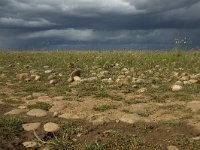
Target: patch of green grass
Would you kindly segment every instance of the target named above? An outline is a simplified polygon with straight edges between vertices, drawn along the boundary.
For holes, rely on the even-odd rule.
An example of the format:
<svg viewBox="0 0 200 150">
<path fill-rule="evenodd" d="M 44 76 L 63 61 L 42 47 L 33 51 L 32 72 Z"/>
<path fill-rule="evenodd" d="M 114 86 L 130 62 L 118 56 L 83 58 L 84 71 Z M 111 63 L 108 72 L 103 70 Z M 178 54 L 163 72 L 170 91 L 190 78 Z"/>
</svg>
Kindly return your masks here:
<svg viewBox="0 0 200 150">
<path fill-rule="evenodd" d="M 96 112 L 97 111 L 103 112 L 111 109 L 116 109 L 119 107 L 116 105 L 100 105 L 102 106 L 97 106 L 93 108 Z"/>
<path fill-rule="evenodd" d="M 28 84 L 23 86 L 24 89 L 22 89 L 26 92 L 43 92 L 48 91 L 48 87 L 44 85 L 40 84 L 41 85 L 35 84 Z"/>
<path fill-rule="evenodd" d="M 23 101 L 19 99 L 14 99 L 16 100 L 12 99 L 3 99 L 2 102 L 9 104 L 20 104 L 25 103 Z"/>
<path fill-rule="evenodd" d="M 147 103 L 145 101 L 136 99 L 131 99 L 129 100 L 125 100 L 124 102 L 130 105 L 132 104 L 145 103 Z"/>
<path fill-rule="evenodd" d="M 100 141 L 98 140 L 96 140 L 90 143 L 85 144 L 85 150 L 104 150 L 105 148 L 105 144 L 104 144 Z"/>
<path fill-rule="evenodd" d="M 47 110 L 47 111 L 53 106 L 49 104 L 44 102 L 37 102 L 34 104 L 28 105 L 27 108 L 32 109 L 40 109 Z"/>
<path fill-rule="evenodd" d="M 148 110 L 144 109 L 145 110 L 140 110 L 136 112 L 136 114 L 142 117 L 148 117 L 153 113 Z"/>
<path fill-rule="evenodd" d="M 145 131 L 149 131 L 155 129 L 157 126 L 155 124 L 149 123 L 145 123 L 141 125 L 140 124 L 139 128 L 144 130 Z"/>
<path fill-rule="evenodd" d="M 23 119 L 19 117 L 5 116 L 0 116 L 0 139 L 5 139 L 3 140 L 7 139 L 9 140 L 14 138 L 18 132 L 22 132 L 18 130 L 21 128 L 21 124 L 25 121 Z"/>
<path fill-rule="evenodd" d="M 183 124 L 183 120 L 181 119 L 174 119 L 172 120 L 171 120 L 167 122 L 166 123 L 173 126 L 179 126 Z"/>
<path fill-rule="evenodd" d="M 61 126 L 62 131 L 64 131 L 67 135 L 68 133 L 68 137 L 69 136 L 79 133 L 85 132 L 86 130 L 83 126 L 79 126 L 72 122 L 68 122 L 66 123 L 62 123 Z"/>
<path fill-rule="evenodd" d="M 121 111 L 128 114 L 132 114 L 132 112 L 128 111 L 130 110 L 124 109 Z"/>
<path fill-rule="evenodd" d="M 185 105 L 173 104 L 175 105 L 169 105 L 163 106 L 160 108 L 167 109 L 172 111 L 179 110 L 183 110 L 185 107 Z"/>
</svg>

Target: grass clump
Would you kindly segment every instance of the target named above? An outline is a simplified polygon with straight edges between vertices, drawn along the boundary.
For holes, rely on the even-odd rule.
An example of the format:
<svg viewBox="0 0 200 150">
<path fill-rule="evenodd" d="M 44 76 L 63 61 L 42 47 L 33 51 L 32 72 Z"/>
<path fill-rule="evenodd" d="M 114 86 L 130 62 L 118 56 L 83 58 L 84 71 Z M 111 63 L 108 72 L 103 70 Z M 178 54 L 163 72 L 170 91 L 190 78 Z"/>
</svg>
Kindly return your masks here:
<svg viewBox="0 0 200 150">
<path fill-rule="evenodd" d="M 174 126 L 181 126 L 183 123 L 184 122 L 180 119 L 175 119 L 168 121 L 167 124 Z"/>
<path fill-rule="evenodd" d="M 0 139 L 5 140 L 10 140 L 14 138 L 19 131 L 20 133 L 21 125 L 24 121 L 23 119 L 19 117 L 5 116 L 0 116 Z"/>
<path fill-rule="evenodd" d="M 27 108 L 32 109 L 42 109 L 47 111 L 53 106 L 49 104 L 44 102 L 37 102 L 34 104 L 28 105 Z"/>
<path fill-rule="evenodd" d="M 148 117 L 153 113 L 148 110 L 144 109 L 145 110 L 140 110 L 136 112 L 136 114 L 142 117 Z"/>
</svg>

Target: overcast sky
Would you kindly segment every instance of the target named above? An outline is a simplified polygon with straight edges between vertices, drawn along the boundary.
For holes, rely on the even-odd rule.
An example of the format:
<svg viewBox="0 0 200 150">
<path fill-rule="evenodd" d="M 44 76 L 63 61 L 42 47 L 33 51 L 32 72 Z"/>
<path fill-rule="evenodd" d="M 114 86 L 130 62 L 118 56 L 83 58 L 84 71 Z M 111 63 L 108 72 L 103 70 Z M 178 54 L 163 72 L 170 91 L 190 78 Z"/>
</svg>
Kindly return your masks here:
<svg viewBox="0 0 200 150">
<path fill-rule="evenodd" d="M 174 39 L 178 36 L 182 38 L 187 37 L 189 40 L 187 45 L 197 49 L 200 45 L 200 0 L 0 0 L 0 48 L 5 49 L 88 49 L 168 49 L 174 46 Z"/>
</svg>

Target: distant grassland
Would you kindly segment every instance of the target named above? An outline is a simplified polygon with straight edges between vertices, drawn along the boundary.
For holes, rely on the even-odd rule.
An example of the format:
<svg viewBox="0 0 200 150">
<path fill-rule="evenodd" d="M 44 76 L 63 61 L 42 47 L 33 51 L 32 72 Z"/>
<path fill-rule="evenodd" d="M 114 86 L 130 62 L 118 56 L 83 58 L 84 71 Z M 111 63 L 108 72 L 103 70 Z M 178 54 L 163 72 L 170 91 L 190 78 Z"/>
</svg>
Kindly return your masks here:
<svg viewBox="0 0 200 150">
<path fill-rule="evenodd" d="M 150 69 L 156 65 L 160 65 L 163 67 L 167 67 L 170 69 L 177 68 L 181 67 L 182 68 L 189 73 L 191 73 L 199 71 L 200 63 L 200 51 L 191 51 L 185 52 L 181 51 L 175 52 L 171 51 L 167 52 L 147 51 L 83 51 L 85 52 L 77 51 L 66 51 L 52 52 L 54 51 L 46 52 L 36 52 L 0 52 L 0 65 L 5 65 L 19 62 L 24 65 L 31 64 L 32 66 L 41 67 L 45 65 L 52 66 L 56 68 L 62 67 L 60 68 L 66 67 L 66 63 L 72 62 L 76 64 L 80 68 L 91 67 L 95 65 L 100 65 L 100 66 L 105 64 L 105 62 L 110 63 L 122 63 L 126 67 L 135 67 L 139 69 Z"/>
</svg>

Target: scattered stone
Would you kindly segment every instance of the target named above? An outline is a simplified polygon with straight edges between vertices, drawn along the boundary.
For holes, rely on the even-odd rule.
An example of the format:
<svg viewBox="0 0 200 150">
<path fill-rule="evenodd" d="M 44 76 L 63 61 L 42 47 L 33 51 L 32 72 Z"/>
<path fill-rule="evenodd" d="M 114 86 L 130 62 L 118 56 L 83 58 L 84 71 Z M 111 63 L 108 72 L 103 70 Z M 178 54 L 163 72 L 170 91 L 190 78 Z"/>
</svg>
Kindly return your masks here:
<svg viewBox="0 0 200 150">
<path fill-rule="evenodd" d="M 192 112 L 196 112 L 200 111 L 200 101 L 190 101 L 192 102 L 188 102 L 186 108 L 193 110 L 192 111 Z"/>
<path fill-rule="evenodd" d="M 191 84 L 189 81 L 183 81 L 183 83 L 184 85 Z"/>
<path fill-rule="evenodd" d="M 126 114 L 124 115 L 120 118 L 119 119 L 120 121 L 131 124 L 138 122 L 140 119 L 140 117 L 138 115 L 134 114 Z"/>
<path fill-rule="evenodd" d="M 89 77 L 91 78 L 87 78 L 81 79 L 81 83 L 88 82 L 90 83 L 96 81 L 97 79 L 97 77 Z"/>
<path fill-rule="evenodd" d="M 33 109 L 28 112 L 27 113 L 28 116 L 43 117 L 47 115 L 47 112 L 45 110 L 39 109 Z"/>
<path fill-rule="evenodd" d="M 74 80 L 75 75 L 76 76 L 80 77 L 81 75 L 81 70 L 79 69 L 74 70 L 72 73 L 71 73 L 69 78 L 68 81 L 69 82 L 73 82 Z"/>
<path fill-rule="evenodd" d="M 139 93 L 143 93 L 147 91 L 147 88 L 143 87 L 144 88 L 140 88 L 139 90 L 136 91 Z"/>
<path fill-rule="evenodd" d="M 41 78 L 41 76 L 37 75 L 31 75 L 31 79 L 32 77 L 35 81 L 39 81 Z"/>
<path fill-rule="evenodd" d="M 195 84 L 199 82 L 197 79 L 190 79 L 188 82 L 191 84 Z"/>
<path fill-rule="evenodd" d="M 27 69 L 31 67 L 30 65 L 24 65 L 24 68 L 28 68 Z"/>
<path fill-rule="evenodd" d="M 26 82 L 30 82 L 31 80 L 31 78 L 29 77 L 25 79 Z"/>
<path fill-rule="evenodd" d="M 49 83 L 53 85 L 57 84 L 58 83 L 57 80 L 53 79 L 54 80 L 50 80 Z"/>
<path fill-rule="evenodd" d="M 176 146 L 170 145 L 172 146 L 168 146 L 167 149 L 168 150 L 179 150 Z"/>
<path fill-rule="evenodd" d="M 21 74 L 17 74 L 16 77 L 21 80 L 27 78 L 29 75 L 29 73 L 19 73 Z"/>
<path fill-rule="evenodd" d="M 80 82 L 81 80 L 82 79 L 78 76 L 74 76 L 74 81 Z"/>
<path fill-rule="evenodd" d="M 53 70 L 45 70 L 45 74 L 49 74 L 53 72 Z"/>
<path fill-rule="evenodd" d="M 50 67 L 48 66 L 43 66 L 43 68 L 47 68 L 46 69 Z"/>
<path fill-rule="evenodd" d="M 184 83 L 181 81 L 177 81 L 176 80 L 175 85 L 182 85 Z"/>
<path fill-rule="evenodd" d="M 63 114 L 58 116 L 59 118 L 70 119 L 80 119 L 82 118 L 77 115 L 72 113 L 65 113 Z"/>
<path fill-rule="evenodd" d="M 64 100 L 65 96 L 57 96 L 52 98 L 55 100 Z"/>
<path fill-rule="evenodd" d="M 31 71 L 30 69 L 30 74 L 34 74 L 38 72 L 37 71 L 36 69 L 32 69 Z"/>
<path fill-rule="evenodd" d="M 46 93 L 44 93 L 34 92 L 33 94 L 32 92 L 32 97 L 39 97 L 46 96 Z"/>
<path fill-rule="evenodd" d="M 87 120 L 94 125 L 101 125 L 110 121 L 107 117 L 101 114 L 93 114 L 95 115 L 91 115 L 86 118 L 86 120 Z"/>
<path fill-rule="evenodd" d="M 32 131 L 38 129 L 40 127 L 41 123 L 25 123 L 27 124 L 22 124 L 23 129 L 26 131 Z"/>
<path fill-rule="evenodd" d="M 102 79 L 102 82 L 110 84 L 114 83 L 113 82 L 112 78 L 107 78 L 109 79 Z"/>
<path fill-rule="evenodd" d="M 44 124 L 44 131 L 49 132 L 57 132 L 59 129 L 60 128 L 58 124 L 51 122 L 47 122 L 49 123 Z"/>
<path fill-rule="evenodd" d="M 18 115 L 22 113 L 27 112 L 27 109 L 14 109 L 4 114 L 5 115 Z"/>
<path fill-rule="evenodd" d="M 101 79 L 107 78 L 110 74 L 109 71 L 102 71 L 96 76 Z"/>
<path fill-rule="evenodd" d="M 188 76 L 183 76 L 178 80 L 183 81 L 187 81 L 191 78 Z"/>
<path fill-rule="evenodd" d="M 200 140 L 200 136 L 197 137 L 191 138 L 196 141 Z"/>
<path fill-rule="evenodd" d="M 67 105 L 68 104 L 62 103 L 64 104 L 54 105 L 48 110 L 51 112 L 59 111 L 64 109 Z"/>
<path fill-rule="evenodd" d="M 22 143 L 25 148 L 33 148 L 37 147 L 37 142 L 31 141 L 27 141 Z"/>
<path fill-rule="evenodd" d="M 48 76 L 48 80 L 56 79 L 56 74 L 54 73 Z"/>
<path fill-rule="evenodd" d="M 183 89 L 184 88 L 180 85 L 173 85 L 172 87 L 172 91 L 179 91 Z"/>
</svg>

